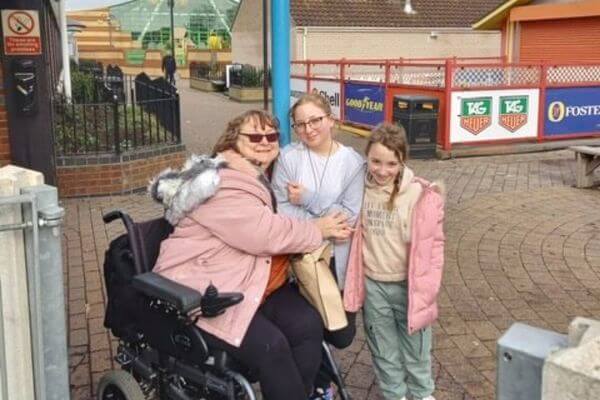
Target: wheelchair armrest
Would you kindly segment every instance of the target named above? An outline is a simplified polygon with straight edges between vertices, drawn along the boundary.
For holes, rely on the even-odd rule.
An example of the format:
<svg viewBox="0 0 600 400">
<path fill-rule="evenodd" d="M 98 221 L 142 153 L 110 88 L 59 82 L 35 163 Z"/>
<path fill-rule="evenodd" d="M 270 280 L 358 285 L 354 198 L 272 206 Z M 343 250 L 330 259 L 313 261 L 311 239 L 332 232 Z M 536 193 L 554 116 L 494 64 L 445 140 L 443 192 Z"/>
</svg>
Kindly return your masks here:
<svg viewBox="0 0 600 400">
<path fill-rule="evenodd" d="M 132 282 L 133 288 L 150 297 L 165 301 L 176 307 L 182 313 L 187 313 L 201 306 L 202 294 L 195 290 L 152 272 L 148 272 L 134 276 Z"/>
</svg>

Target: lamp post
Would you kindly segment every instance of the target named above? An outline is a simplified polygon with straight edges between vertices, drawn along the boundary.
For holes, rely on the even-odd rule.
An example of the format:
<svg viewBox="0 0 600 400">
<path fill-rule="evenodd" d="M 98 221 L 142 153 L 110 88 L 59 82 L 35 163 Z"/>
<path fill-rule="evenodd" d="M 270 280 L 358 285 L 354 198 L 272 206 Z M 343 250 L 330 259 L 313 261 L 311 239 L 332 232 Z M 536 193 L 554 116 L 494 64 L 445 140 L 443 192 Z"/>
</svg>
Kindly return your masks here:
<svg viewBox="0 0 600 400">
<path fill-rule="evenodd" d="M 106 21 L 108 25 L 109 39 L 109 43 L 110 47 L 113 47 L 112 34 L 112 14 L 108 14 L 106 18 Z"/>
<path fill-rule="evenodd" d="M 170 21 L 171 41 L 171 54 L 175 60 L 175 48 L 174 27 L 174 1 L 176 0 L 168 0 L 169 1 L 170 15 Z"/>
</svg>

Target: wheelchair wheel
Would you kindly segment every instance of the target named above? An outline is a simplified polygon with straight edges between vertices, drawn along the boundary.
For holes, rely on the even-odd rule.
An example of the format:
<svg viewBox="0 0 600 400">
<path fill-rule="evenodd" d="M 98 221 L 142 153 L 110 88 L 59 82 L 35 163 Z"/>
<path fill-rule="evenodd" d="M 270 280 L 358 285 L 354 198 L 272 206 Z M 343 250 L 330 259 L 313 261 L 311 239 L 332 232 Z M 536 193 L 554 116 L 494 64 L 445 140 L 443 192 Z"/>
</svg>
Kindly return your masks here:
<svg viewBox="0 0 600 400">
<path fill-rule="evenodd" d="M 236 382 L 238 386 L 235 396 L 235 400 L 256 400 L 255 394 L 253 389 L 251 385 L 246 378 L 242 375 L 238 373 L 234 372 L 230 372 L 230 375 Z"/>
<path fill-rule="evenodd" d="M 138 383 L 133 376 L 125 371 L 119 370 L 115 370 L 109 372 L 102 377 L 98 385 L 97 398 L 99 400 L 145 400 L 146 398 L 141 389 Z"/>
</svg>

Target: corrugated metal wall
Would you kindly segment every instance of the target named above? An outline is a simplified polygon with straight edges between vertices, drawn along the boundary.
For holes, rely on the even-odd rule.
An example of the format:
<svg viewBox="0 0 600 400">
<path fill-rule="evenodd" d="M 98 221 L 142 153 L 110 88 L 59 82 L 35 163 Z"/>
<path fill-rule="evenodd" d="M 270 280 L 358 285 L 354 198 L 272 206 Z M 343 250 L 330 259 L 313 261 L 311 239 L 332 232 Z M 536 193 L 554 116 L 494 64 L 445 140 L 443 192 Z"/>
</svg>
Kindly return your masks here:
<svg viewBox="0 0 600 400">
<path fill-rule="evenodd" d="M 587 18 L 578 18 L 542 21 L 530 21 L 521 23 L 521 30 L 519 48 L 520 62 L 534 62 L 543 60 L 558 61 L 581 61 L 600 62 L 600 17 L 589 17 Z"/>
</svg>

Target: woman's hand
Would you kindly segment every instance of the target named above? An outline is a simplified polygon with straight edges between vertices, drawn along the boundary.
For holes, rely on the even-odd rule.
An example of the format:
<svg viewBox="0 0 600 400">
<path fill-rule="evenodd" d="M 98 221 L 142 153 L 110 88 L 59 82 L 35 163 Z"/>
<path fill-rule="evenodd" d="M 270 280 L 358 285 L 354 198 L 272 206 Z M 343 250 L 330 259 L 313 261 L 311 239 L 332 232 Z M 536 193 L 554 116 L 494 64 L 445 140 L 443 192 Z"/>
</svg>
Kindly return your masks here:
<svg viewBox="0 0 600 400">
<path fill-rule="evenodd" d="M 335 212 L 337 213 L 330 214 L 315 220 L 315 223 L 320 230 L 324 238 L 333 239 L 341 241 L 348 240 L 352 234 L 353 230 L 347 222 L 347 216 L 342 212 Z"/>
<path fill-rule="evenodd" d="M 256 166 L 254 165 L 247 159 L 237 152 L 233 150 L 227 150 L 218 154 L 224 158 L 227 163 L 227 166 L 230 168 L 250 175 L 256 177 L 260 174 Z"/>
<path fill-rule="evenodd" d="M 293 182 L 289 182 L 287 185 L 288 197 L 289 202 L 296 205 L 301 205 L 302 203 L 302 196 L 304 191 L 304 187 L 301 184 Z"/>
</svg>

